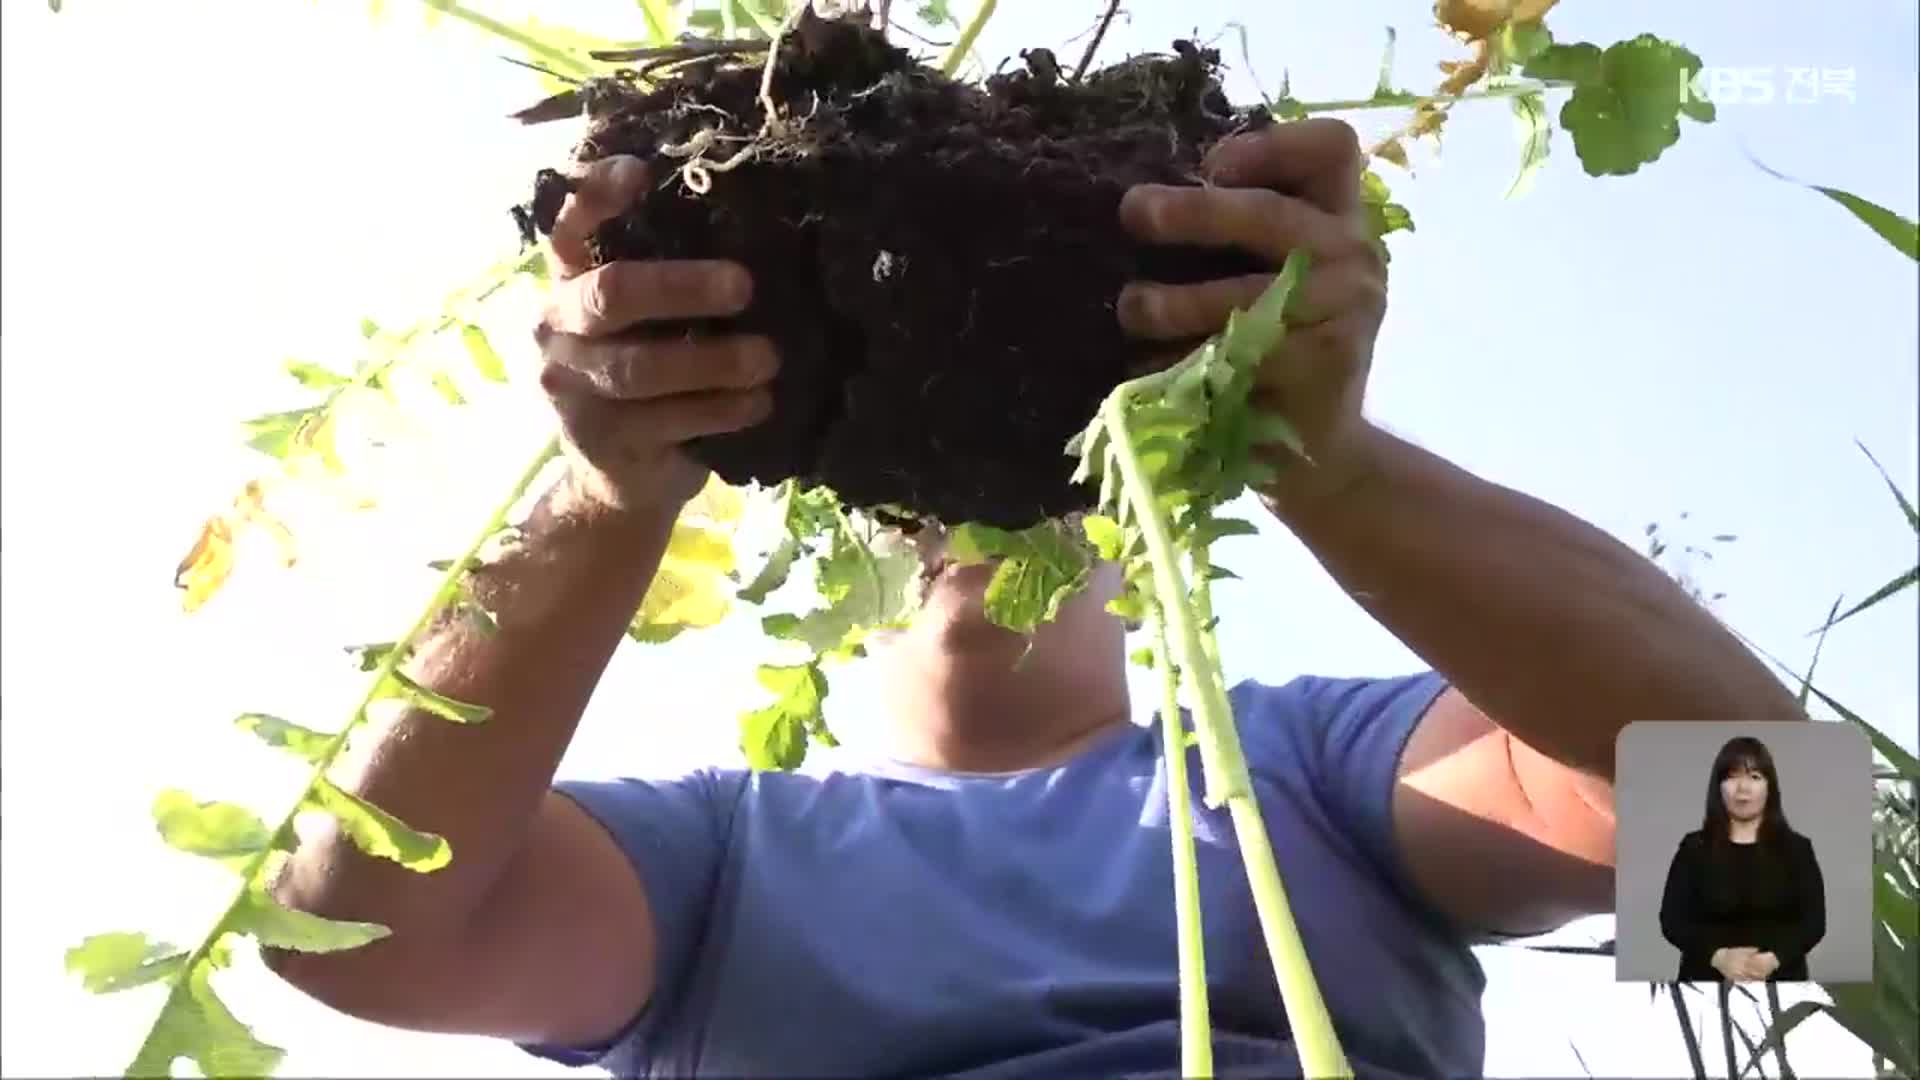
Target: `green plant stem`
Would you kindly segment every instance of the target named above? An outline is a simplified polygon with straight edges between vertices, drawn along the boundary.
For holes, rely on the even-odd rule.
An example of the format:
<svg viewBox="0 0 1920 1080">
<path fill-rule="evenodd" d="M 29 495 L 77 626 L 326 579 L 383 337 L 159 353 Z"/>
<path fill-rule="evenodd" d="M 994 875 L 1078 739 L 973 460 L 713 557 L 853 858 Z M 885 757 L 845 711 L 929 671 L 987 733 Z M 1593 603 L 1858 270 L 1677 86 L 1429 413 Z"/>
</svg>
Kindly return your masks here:
<svg viewBox="0 0 1920 1080">
<path fill-rule="evenodd" d="M 171 1008 L 176 996 L 190 983 L 192 971 L 206 959 L 245 900 L 271 855 L 294 839 L 295 820 L 308 805 L 310 795 L 346 745 L 351 732 L 366 720 L 367 710 L 380 695 L 410 646 L 442 611 L 460 595 L 463 576 L 486 542 L 506 524 L 506 519 L 545 467 L 561 450 L 557 439 L 550 440 L 518 479 L 510 495 L 492 513 L 485 528 L 447 570 L 426 608 L 377 665 L 367 691 L 343 728 L 330 739 L 301 793 L 273 833 L 271 841 L 240 870 L 241 886 L 212 929 L 184 961 L 159 1015 Z M 145 1058 L 148 1046 L 159 1032 L 157 1026 L 148 1033 L 134 1061 Z"/>
<path fill-rule="evenodd" d="M 1516 97 L 1571 85 L 1563 82 L 1542 80 L 1508 85 L 1444 96 L 1414 96 L 1407 98 L 1369 98 L 1295 103 L 1293 107 L 1304 114 L 1391 108 L 1415 108 L 1422 105 L 1447 106 L 1462 101 Z"/>
<path fill-rule="evenodd" d="M 1199 880 L 1193 828 L 1191 791 L 1187 771 L 1187 731 L 1178 699 L 1178 672 L 1168 643 L 1165 606 L 1155 602 L 1156 660 L 1162 674 L 1163 694 L 1161 719 L 1169 808 L 1169 827 L 1175 883 L 1175 904 L 1178 956 L 1182 1077 L 1212 1076 L 1210 1008 L 1205 970 L 1203 926 L 1201 920 Z"/>
<path fill-rule="evenodd" d="M 1177 561 L 1177 552 L 1125 423 L 1131 384 L 1124 384 L 1102 404 L 1114 459 L 1122 472 L 1123 495 L 1133 506 L 1145 541 L 1162 610 L 1169 614 L 1184 680 L 1194 693 L 1196 735 L 1199 739 L 1209 803 L 1229 808 L 1262 930 L 1303 1068 L 1310 1077 L 1352 1076 L 1316 982 L 1285 893 L 1232 718 L 1224 683 L 1204 644 Z"/>
<path fill-rule="evenodd" d="M 593 76 L 597 70 L 566 51 L 490 17 L 466 8 L 454 0 L 420 0 L 423 4 L 516 44 L 530 52 L 567 69 L 568 73 L 584 78 Z"/>
<path fill-rule="evenodd" d="M 942 73 L 950 78 L 954 76 L 997 6 L 997 0 L 982 0 L 979 7 L 964 28 L 943 62 L 941 68 Z"/>
</svg>

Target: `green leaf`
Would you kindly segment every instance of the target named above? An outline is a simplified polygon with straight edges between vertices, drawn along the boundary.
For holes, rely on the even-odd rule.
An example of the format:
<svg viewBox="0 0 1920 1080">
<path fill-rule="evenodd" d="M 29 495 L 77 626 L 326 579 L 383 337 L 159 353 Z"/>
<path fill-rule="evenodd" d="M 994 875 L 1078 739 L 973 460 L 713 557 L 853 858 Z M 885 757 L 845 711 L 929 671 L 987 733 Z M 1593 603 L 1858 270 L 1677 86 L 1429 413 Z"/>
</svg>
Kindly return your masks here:
<svg viewBox="0 0 1920 1080">
<path fill-rule="evenodd" d="M 1856 440 L 1856 444 L 1868 458 L 1880 476 L 1906 517 L 1910 526 L 1920 535 L 1920 514 L 1913 503 L 1903 494 L 1882 465 L 1865 445 Z"/>
<path fill-rule="evenodd" d="M 1531 188 L 1535 175 L 1549 157 L 1552 131 L 1543 96 L 1538 92 L 1516 96 L 1510 100 L 1516 127 L 1521 143 L 1521 160 L 1518 173 L 1504 196 L 1509 199 L 1518 198 Z"/>
<path fill-rule="evenodd" d="M 284 367 L 290 375 L 303 386 L 318 389 L 325 389 L 346 384 L 351 381 L 349 377 L 332 371 L 320 365 L 300 360 L 287 360 Z"/>
<path fill-rule="evenodd" d="M 1370 168 L 1362 175 L 1362 209 L 1368 230 L 1374 240 L 1383 259 L 1391 260 L 1384 238 L 1395 231 L 1416 231 L 1410 214 L 1404 206 L 1391 201 L 1391 192 L 1385 181 Z"/>
<path fill-rule="evenodd" d="M 1711 105 L 1692 95 L 1691 88 L 1701 66 L 1700 58 L 1686 48 L 1647 33 L 1609 46 L 1604 52 L 1590 43 L 1548 46 L 1528 62 L 1523 72 L 1529 77 L 1574 83 L 1573 93 L 1560 112 L 1559 122 L 1573 138 L 1576 152 L 1589 175 L 1629 175 L 1656 159 L 1680 138 L 1679 117 L 1683 112 L 1695 121 L 1711 121 L 1715 115 Z"/>
<path fill-rule="evenodd" d="M 745 714 L 741 717 L 741 749 L 750 767 L 757 770 L 790 770 L 804 763 L 810 731 L 825 731 L 822 704 L 828 692 L 827 682 L 817 660 L 805 664 L 786 666 L 761 665 L 755 673 L 761 684 L 777 696 L 772 704 Z"/>
<path fill-rule="evenodd" d="M 647 30 L 647 37 L 653 45 L 669 45 L 678 37 L 678 28 L 671 0 L 639 0 L 639 5 Z"/>
<path fill-rule="evenodd" d="M 1814 186 L 1814 190 L 1826 195 L 1844 207 L 1886 241 L 1911 259 L 1920 260 L 1920 224 L 1848 192 L 1828 187 Z"/>
<path fill-rule="evenodd" d="M 504 362 L 492 345 L 484 331 L 476 325 L 463 324 L 461 328 L 462 342 L 475 368 L 482 377 L 491 382 L 502 383 L 509 381 L 508 373 Z"/>
<path fill-rule="evenodd" d="M 394 641 L 347 646 L 344 650 L 356 663 L 358 670 L 369 673 L 375 671 L 396 646 Z"/>
<path fill-rule="evenodd" d="M 171 1076 L 173 1063 L 181 1057 L 193 1059 L 203 1075 L 210 1077 L 258 1077 L 272 1074 L 284 1056 L 284 1050 L 257 1040 L 249 1027 L 236 1019 L 214 991 L 210 979 L 215 964 L 205 960 L 195 965 L 174 988 L 127 1071 L 128 1076 Z"/>
<path fill-rule="evenodd" d="M 1809 702 L 1811 681 L 1815 674 L 1827 635 L 1843 597 L 1837 597 L 1830 609 L 1826 625 L 1820 629 L 1808 667 L 1801 680 L 1801 685 L 1797 695 L 1798 704 L 1803 710 L 1807 708 Z"/>
<path fill-rule="evenodd" d="M 369 317 L 362 317 L 359 326 L 360 332 L 364 340 L 372 340 L 380 334 L 380 328 L 377 322 Z"/>
<path fill-rule="evenodd" d="M 65 953 L 65 968 L 68 973 L 80 976 L 85 989 L 96 994 L 112 993 L 175 977 L 182 970 L 189 951 L 169 943 L 150 940 L 145 933 L 112 932 L 90 936 Z"/>
<path fill-rule="evenodd" d="M 1129 654 L 1130 663 L 1150 670 L 1156 667 L 1155 649 L 1151 645 L 1138 647 Z"/>
<path fill-rule="evenodd" d="M 1920 761 L 1871 724 L 1848 709 L 1823 691 L 1809 683 L 1808 689 L 1840 717 L 1863 731 L 1868 737 L 1873 746 L 1906 781 L 1920 783 Z"/>
<path fill-rule="evenodd" d="M 1525 65 L 1552 44 L 1552 34 L 1540 21 L 1523 22 L 1509 21 L 1502 25 L 1495 37 L 1496 51 L 1502 68 L 1514 64 Z"/>
<path fill-rule="evenodd" d="M 280 949 L 317 953 L 341 951 L 360 947 L 388 936 L 390 929 L 379 924 L 328 919 L 286 907 L 256 885 L 249 885 L 236 906 L 230 924 L 232 930 L 251 934 L 263 945 Z"/>
<path fill-rule="evenodd" d="M 307 425 L 319 419 L 323 414 L 323 407 L 316 406 L 308 408 L 262 415 L 243 422 L 246 445 L 275 458 L 284 460 L 295 447 L 297 437 Z"/>
<path fill-rule="evenodd" d="M 826 605 L 795 619 L 765 619 L 761 625 L 773 637 L 804 642 L 817 656 L 856 646 L 873 630 L 904 626 L 918 605 L 919 591 L 915 586 L 922 567 L 918 554 L 908 546 L 884 554 L 876 553 L 844 527 L 836 527 L 829 552 L 816 562 L 816 586 Z"/>
<path fill-rule="evenodd" d="M 1820 627 L 1823 632 L 1911 587 L 1920 584 L 1920 564 L 1884 584 L 1867 597 L 1837 617 Z"/>
<path fill-rule="evenodd" d="M 335 737 L 271 715 L 258 713 L 246 713 L 236 717 L 235 724 L 243 730 L 252 732 L 268 745 L 289 752 L 317 766 L 324 760 Z"/>
<path fill-rule="evenodd" d="M 793 564 L 800 555 L 809 549 L 813 540 L 836 527 L 835 510 L 838 498 L 828 489 L 819 486 L 802 491 L 792 479 L 781 484 L 779 499 L 780 511 L 784 535 L 751 582 L 735 595 L 754 604 L 764 603 L 768 595 L 787 581 Z"/>
<path fill-rule="evenodd" d="M 434 371 L 429 377 L 430 383 L 445 401 L 452 405 L 458 406 L 466 404 L 467 400 L 449 375 L 440 371 Z"/>
<path fill-rule="evenodd" d="M 1251 522 L 1237 518 L 1208 516 L 1194 527 L 1192 535 L 1194 545 L 1199 546 L 1208 546 L 1221 539 L 1237 536 L 1258 535 L 1258 527 Z"/>
<path fill-rule="evenodd" d="M 485 722 L 493 712 L 489 707 L 461 702 L 420 685 L 397 669 L 389 672 L 387 685 L 383 687 L 381 697 L 402 699 L 412 706 L 459 724 L 473 724 Z"/>
<path fill-rule="evenodd" d="M 920 4 L 916 11 L 917 17 L 924 22 L 937 25 L 952 22 L 955 18 L 950 10 L 948 0 L 927 0 Z"/>
<path fill-rule="evenodd" d="M 1083 588 L 1091 578 L 1092 563 L 1086 548 L 1073 540 L 1058 521 L 1045 521 L 1016 533 L 977 523 L 960 524 L 949 536 L 948 554 L 963 564 L 1001 559 L 985 593 L 985 613 L 993 623 L 1019 633 L 1031 633 L 1042 623 L 1055 619 L 1062 604 Z"/>
<path fill-rule="evenodd" d="M 1126 546 L 1126 535 L 1118 521 L 1111 517 L 1091 514 L 1082 518 L 1082 530 L 1094 547 L 1099 558 L 1108 561 L 1116 561 L 1124 557 Z"/>
<path fill-rule="evenodd" d="M 272 841 L 272 834 L 258 816 L 244 807 L 228 802 L 196 802 L 187 792 L 169 788 L 158 795 L 151 810 L 162 839 L 176 849 L 218 861 L 237 871 L 244 871 L 255 857 L 267 850 Z"/>
<path fill-rule="evenodd" d="M 308 793 L 302 808 L 326 813 L 334 817 L 361 850 L 372 856 L 388 859 L 416 872 L 429 872 L 445 867 L 451 860 L 451 846 L 442 836 L 415 830 L 392 815 L 322 777 L 318 779 Z"/>
</svg>

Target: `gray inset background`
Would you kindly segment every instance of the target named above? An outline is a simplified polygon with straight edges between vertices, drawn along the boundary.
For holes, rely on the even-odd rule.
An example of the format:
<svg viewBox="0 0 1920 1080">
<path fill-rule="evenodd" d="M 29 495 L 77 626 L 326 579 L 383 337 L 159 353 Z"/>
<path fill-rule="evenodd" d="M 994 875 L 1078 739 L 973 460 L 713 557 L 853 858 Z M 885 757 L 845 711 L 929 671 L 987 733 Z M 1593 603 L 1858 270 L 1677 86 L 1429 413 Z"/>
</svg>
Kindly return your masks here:
<svg viewBox="0 0 1920 1080">
<path fill-rule="evenodd" d="M 1680 954 L 1659 932 L 1659 908 L 1668 870 L 1681 837 L 1701 827 L 1709 770 L 1721 746 L 1730 738 L 1747 734 L 1763 741 L 1775 759 L 1785 819 L 1811 841 L 1825 884 L 1827 927 L 1825 937 L 1808 955 L 1809 977 L 1818 982 L 1866 982 L 1872 979 L 1872 757 L 1868 738 L 1848 724 L 1817 721 L 1740 724 L 1721 722 L 1635 722 L 1623 729 L 1616 747 L 1616 979 L 1623 981 L 1673 981 Z"/>
</svg>

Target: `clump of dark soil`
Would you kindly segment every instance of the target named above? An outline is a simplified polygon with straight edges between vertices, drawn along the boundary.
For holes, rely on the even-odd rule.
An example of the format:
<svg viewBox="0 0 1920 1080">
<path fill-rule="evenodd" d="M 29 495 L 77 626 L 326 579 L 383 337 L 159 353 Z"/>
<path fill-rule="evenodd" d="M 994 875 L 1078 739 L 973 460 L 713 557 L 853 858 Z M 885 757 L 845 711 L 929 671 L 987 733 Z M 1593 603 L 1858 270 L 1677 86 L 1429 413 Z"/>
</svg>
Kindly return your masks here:
<svg viewBox="0 0 1920 1080">
<path fill-rule="evenodd" d="M 1069 484 L 1075 463 L 1063 451 L 1112 388 L 1164 351 L 1123 337 L 1114 308 L 1118 292 L 1129 279 L 1189 282 L 1268 269 L 1239 253 L 1142 246 L 1120 227 L 1117 204 L 1136 182 L 1197 183 L 1200 158 L 1214 141 L 1270 122 L 1264 110 L 1234 110 L 1218 86 L 1218 53 L 1177 41 L 1171 54 L 1137 57 L 1070 82 L 1043 49 L 1025 53 L 1026 69 L 995 76 L 982 87 L 949 80 L 862 25 L 805 16 L 781 44 L 771 96 L 791 119 L 779 139 L 696 195 L 673 171 L 683 160 L 659 152 L 714 128 L 713 161 L 722 160 L 761 130 L 761 53 L 683 62 L 651 89 L 609 80 L 589 87 L 589 127 L 579 159 L 630 153 L 654 162 L 660 182 L 635 211 L 611 222 L 596 236 L 597 259 L 731 258 L 751 270 L 756 291 L 749 311 L 723 324 L 663 327 L 664 333 L 729 329 L 767 334 L 782 352 L 774 415 L 753 429 L 697 441 L 690 451 L 731 483 L 791 478 L 830 485 L 853 507 L 886 506 L 947 522 L 980 521 L 1014 529 L 1093 504 L 1094 493 Z M 518 212 L 525 230 L 549 231 L 567 182 L 544 171 L 531 204 Z"/>
</svg>

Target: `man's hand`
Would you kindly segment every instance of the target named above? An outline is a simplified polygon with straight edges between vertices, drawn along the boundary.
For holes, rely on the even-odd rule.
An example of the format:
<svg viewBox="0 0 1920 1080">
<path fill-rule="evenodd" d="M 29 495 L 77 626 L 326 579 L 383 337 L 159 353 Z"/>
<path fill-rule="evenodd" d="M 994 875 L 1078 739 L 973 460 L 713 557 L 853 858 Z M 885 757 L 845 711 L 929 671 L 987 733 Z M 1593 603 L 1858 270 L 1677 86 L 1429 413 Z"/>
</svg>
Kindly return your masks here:
<svg viewBox="0 0 1920 1080">
<path fill-rule="evenodd" d="M 1750 979 L 1763 980 L 1770 977 L 1779 967 L 1779 960 L 1773 952 L 1761 951 L 1755 953 L 1749 960 L 1747 966 Z"/>
<path fill-rule="evenodd" d="M 622 155 L 591 164 L 558 215 L 550 238 L 559 276 L 535 335 L 545 359 L 540 381 L 559 416 L 574 489 L 590 503 L 621 511 L 676 512 L 704 486 L 708 471 L 687 457 L 680 445 L 692 438 L 743 429 L 767 418 L 773 405 L 768 385 L 779 363 L 771 342 L 759 336 L 660 339 L 635 333 L 649 322 L 736 315 L 748 305 L 753 285 L 745 269 L 732 262 L 695 260 L 610 263 L 590 270 L 588 240 L 600 225 L 631 207 L 646 189 L 647 169 L 639 159 Z"/>
<path fill-rule="evenodd" d="M 1284 343 L 1263 363 L 1253 395 L 1257 408 L 1281 413 L 1295 427 L 1317 468 L 1294 462 L 1270 496 L 1284 503 L 1328 495 L 1343 489 L 1364 471 L 1368 429 L 1361 410 L 1375 340 L 1385 313 L 1387 270 L 1362 214 L 1360 181 L 1364 160 L 1352 128 L 1338 120 L 1307 119 L 1222 141 L 1207 155 L 1202 168 L 1208 187 L 1137 185 L 1121 201 L 1122 224 L 1144 242 L 1238 248 L 1267 259 L 1277 269 L 1292 249 L 1305 248 L 1311 256 L 1302 290 L 1294 297 Z M 1135 337 L 1185 344 L 1222 330 L 1231 311 L 1248 307 L 1272 283 L 1271 273 L 1188 285 L 1129 282 L 1116 305 L 1124 331 Z"/>
</svg>

